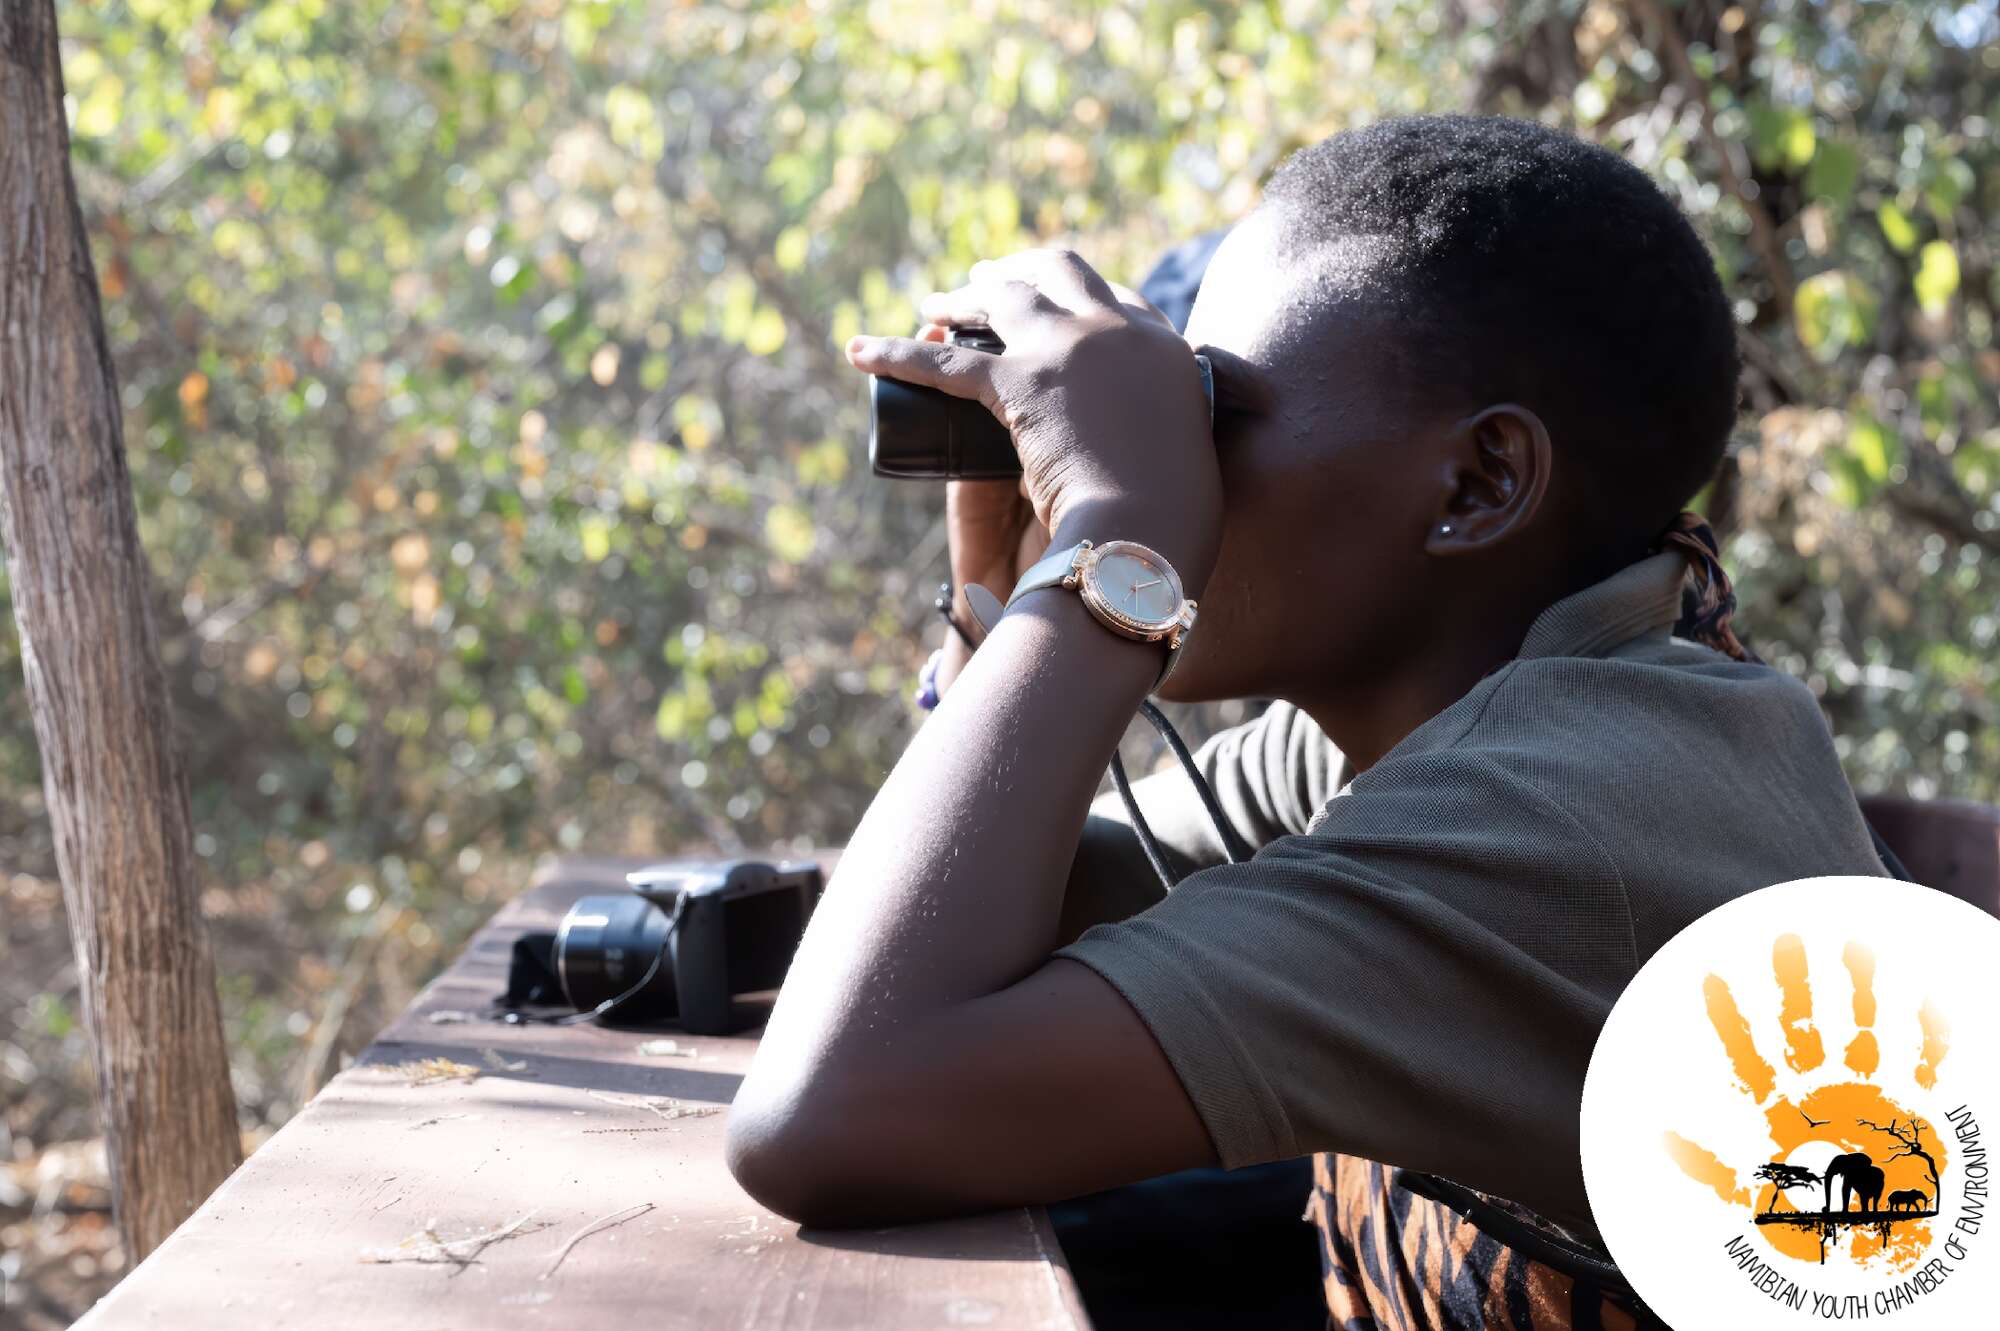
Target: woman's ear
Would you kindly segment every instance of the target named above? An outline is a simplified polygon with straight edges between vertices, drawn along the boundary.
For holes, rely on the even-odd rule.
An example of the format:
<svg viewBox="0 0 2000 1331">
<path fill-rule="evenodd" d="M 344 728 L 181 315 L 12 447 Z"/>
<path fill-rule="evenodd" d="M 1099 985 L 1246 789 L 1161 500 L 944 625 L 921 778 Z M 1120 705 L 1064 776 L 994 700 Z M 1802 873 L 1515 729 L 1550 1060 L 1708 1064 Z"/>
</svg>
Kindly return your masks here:
<svg viewBox="0 0 2000 1331">
<path fill-rule="evenodd" d="M 1513 403 L 1489 407 L 1453 427 L 1437 509 L 1426 542 L 1426 553 L 1442 555 L 1488 549 L 1526 528 L 1538 513 L 1547 492 L 1552 464 L 1552 450 L 1547 428 L 1535 412 Z"/>
</svg>

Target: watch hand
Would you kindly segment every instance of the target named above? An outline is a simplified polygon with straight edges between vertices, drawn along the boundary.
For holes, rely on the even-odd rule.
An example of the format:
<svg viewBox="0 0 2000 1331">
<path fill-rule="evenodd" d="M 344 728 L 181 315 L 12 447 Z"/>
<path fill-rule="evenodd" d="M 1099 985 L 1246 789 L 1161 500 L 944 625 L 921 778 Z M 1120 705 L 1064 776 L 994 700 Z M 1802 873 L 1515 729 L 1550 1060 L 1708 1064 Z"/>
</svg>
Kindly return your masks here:
<svg viewBox="0 0 2000 1331">
<path fill-rule="evenodd" d="M 1161 578 L 1155 578 L 1148 581 L 1134 584 L 1132 590 L 1135 592 L 1154 585 L 1159 585 L 1165 580 Z"/>
</svg>

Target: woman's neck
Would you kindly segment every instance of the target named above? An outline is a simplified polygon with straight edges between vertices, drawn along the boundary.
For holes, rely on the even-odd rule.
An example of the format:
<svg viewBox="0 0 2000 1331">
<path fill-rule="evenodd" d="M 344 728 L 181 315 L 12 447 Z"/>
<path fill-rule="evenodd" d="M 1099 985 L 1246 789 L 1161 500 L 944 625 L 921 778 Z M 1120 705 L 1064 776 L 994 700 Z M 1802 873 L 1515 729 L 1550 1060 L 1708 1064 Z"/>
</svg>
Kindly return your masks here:
<svg viewBox="0 0 2000 1331">
<path fill-rule="evenodd" d="M 1416 729 L 1466 695 L 1483 678 L 1513 659 L 1538 611 L 1496 616 L 1488 624 L 1432 641 L 1408 653 L 1397 653 L 1394 666 L 1376 670 L 1365 680 L 1342 679 L 1308 696 L 1294 693 L 1287 698 L 1313 719 L 1345 757 L 1349 779 L 1371 768 Z"/>
</svg>

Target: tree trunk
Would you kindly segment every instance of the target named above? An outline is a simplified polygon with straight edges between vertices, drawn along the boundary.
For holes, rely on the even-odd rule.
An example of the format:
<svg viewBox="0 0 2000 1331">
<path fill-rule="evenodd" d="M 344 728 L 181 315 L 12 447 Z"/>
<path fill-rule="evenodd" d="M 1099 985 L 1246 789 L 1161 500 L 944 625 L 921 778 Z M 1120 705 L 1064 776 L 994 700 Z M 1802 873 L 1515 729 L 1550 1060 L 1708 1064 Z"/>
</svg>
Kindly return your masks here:
<svg viewBox="0 0 2000 1331">
<path fill-rule="evenodd" d="M 71 175 L 53 0 L 0 0 L 0 416 L 0 528 L 87 1024 L 94 1047 L 115 1207 L 130 1262 L 144 1256 L 202 1201 L 242 1158 L 211 954 L 197 908 L 188 783 L 169 712 L 124 448 L 118 390 L 103 327 L 97 283 Z"/>
</svg>

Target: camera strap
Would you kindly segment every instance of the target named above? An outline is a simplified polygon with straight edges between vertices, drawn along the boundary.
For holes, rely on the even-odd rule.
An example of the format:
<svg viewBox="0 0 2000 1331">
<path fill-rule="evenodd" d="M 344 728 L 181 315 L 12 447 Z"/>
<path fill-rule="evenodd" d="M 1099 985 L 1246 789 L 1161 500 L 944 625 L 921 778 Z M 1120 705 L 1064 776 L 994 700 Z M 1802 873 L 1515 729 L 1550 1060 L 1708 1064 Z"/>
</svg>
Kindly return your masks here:
<svg viewBox="0 0 2000 1331">
<path fill-rule="evenodd" d="M 1228 863 L 1246 862 L 1253 854 L 1224 814 L 1217 799 L 1181 736 L 1151 699 L 1141 701 L 1138 713 L 1154 726 L 1174 754 L 1196 792 L 1212 824 Z M 1150 864 L 1166 889 L 1170 890 L 1179 882 L 1136 800 L 1121 757 L 1114 750 L 1109 769 L 1112 781 L 1125 807 L 1128 819 Z"/>
<path fill-rule="evenodd" d="M 1254 855 L 1225 816 L 1213 792 L 1180 735 L 1151 699 L 1141 702 L 1139 711 L 1158 731 L 1177 758 L 1200 799 L 1213 826 L 1228 863 L 1241 863 Z M 1137 803 L 1120 755 L 1113 751 L 1109 772 L 1141 847 L 1164 887 L 1171 890 L 1178 880 Z M 1917 881 L 1865 814 L 1860 817 L 1888 877 L 1907 882 Z"/>
</svg>

